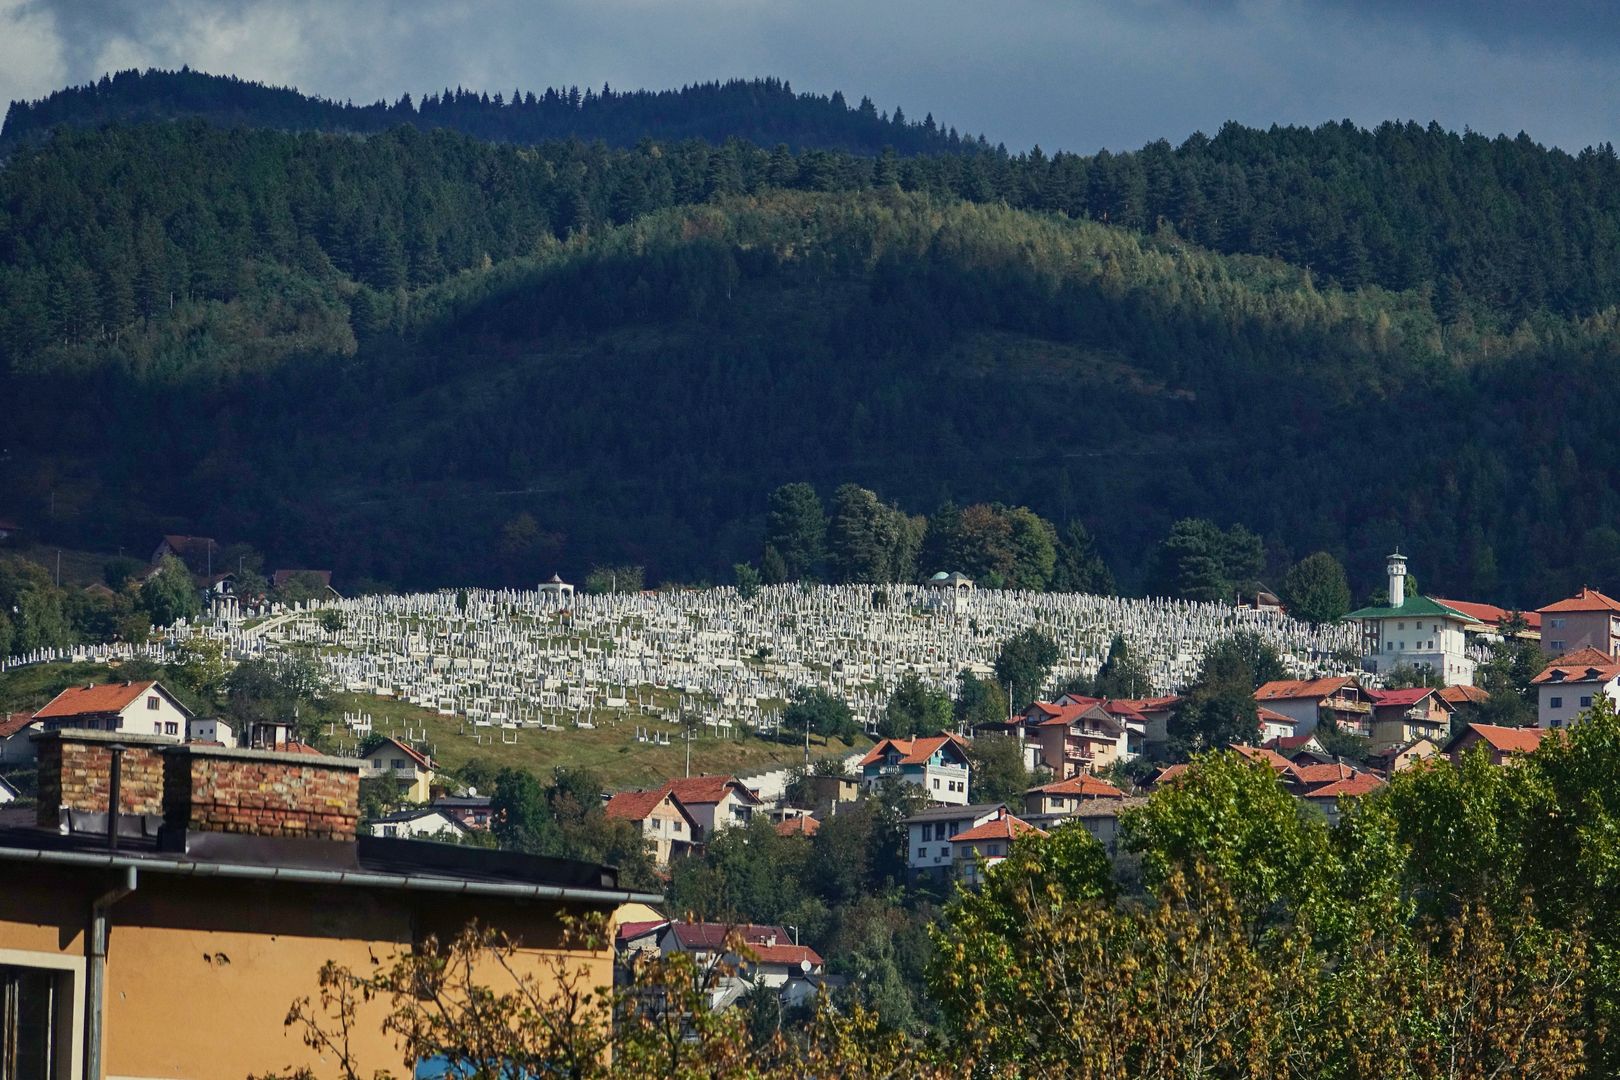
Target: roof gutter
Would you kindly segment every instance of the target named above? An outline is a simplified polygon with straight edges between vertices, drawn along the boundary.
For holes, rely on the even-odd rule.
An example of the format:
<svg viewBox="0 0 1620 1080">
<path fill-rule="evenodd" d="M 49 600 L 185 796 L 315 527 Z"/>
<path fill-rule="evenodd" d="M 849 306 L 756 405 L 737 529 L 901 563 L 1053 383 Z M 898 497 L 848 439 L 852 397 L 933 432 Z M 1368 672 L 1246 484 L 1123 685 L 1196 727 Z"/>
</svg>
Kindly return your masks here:
<svg viewBox="0 0 1620 1080">
<path fill-rule="evenodd" d="M 394 875 L 362 871 L 324 870 L 217 863 L 184 862 L 115 855 L 0 847 L 0 861 L 14 861 L 70 867 L 137 871 L 200 878 L 214 878 L 393 889 L 472 896 L 567 901 L 597 904 L 643 903 L 660 905 L 664 897 L 651 893 L 581 887 L 478 881 L 420 876 Z"/>
</svg>

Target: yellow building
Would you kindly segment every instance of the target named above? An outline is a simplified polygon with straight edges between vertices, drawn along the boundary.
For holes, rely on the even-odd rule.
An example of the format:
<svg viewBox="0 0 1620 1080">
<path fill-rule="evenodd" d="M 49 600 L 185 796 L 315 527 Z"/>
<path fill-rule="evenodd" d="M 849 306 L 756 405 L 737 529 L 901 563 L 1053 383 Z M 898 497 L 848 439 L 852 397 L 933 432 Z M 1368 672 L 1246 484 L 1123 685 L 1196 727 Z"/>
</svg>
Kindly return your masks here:
<svg viewBox="0 0 1620 1080">
<path fill-rule="evenodd" d="M 40 1064 L 20 1074 L 45 1080 L 206 1080 L 308 1065 L 323 1073 L 330 1069 L 282 1022 L 293 999 L 315 993 L 317 969 L 329 959 L 364 970 L 372 958 L 409 950 L 430 936 L 451 937 L 473 919 L 511 935 L 539 973 L 560 948 L 561 916 L 659 900 L 618 888 L 616 871 L 592 864 L 426 842 L 355 836 L 358 761 L 309 755 L 168 744 L 158 739 L 65 730 L 41 737 L 39 810 L 0 810 L 0 1000 L 18 1003 L 11 1036 L 20 1059 Z M 362 1074 L 402 1065 L 392 1039 L 381 1032 L 382 1005 L 363 1014 L 356 1051 Z M 606 949 L 569 958 L 600 969 L 599 986 L 612 984 L 611 953 Z M 117 773 L 117 845 L 109 839 L 108 814 Z"/>
</svg>

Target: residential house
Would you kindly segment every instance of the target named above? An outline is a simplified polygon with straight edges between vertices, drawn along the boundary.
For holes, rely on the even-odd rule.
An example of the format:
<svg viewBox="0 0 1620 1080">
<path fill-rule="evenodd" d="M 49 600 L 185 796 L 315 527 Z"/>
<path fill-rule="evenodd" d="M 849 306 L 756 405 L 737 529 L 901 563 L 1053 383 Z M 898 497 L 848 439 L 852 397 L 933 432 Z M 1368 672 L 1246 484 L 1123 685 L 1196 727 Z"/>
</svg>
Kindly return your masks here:
<svg viewBox="0 0 1620 1080">
<path fill-rule="evenodd" d="M 1253 762 L 1265 765 L 1281 776 L 1290 773 L 1294 767 L 1292 762 L 1275 751 L 1267 748 L 1237 744 L 1230 747 L 1231 751 Z"/>
<path fill-rule="evenodd" d="M 407 801 L 424 804 L 432 799 L 431 787 L 436 776 L 435 766 L 430 758 L 397 738 L 390 736 L 381 740 L 361 760 L 360 775 L 363 780 L 388 776 L 406 785 L 402 797 Z"/>
<path fill-rule="evenodd" d="M 1082 773 L 1073 777 L 1029 789 L 1024 796 L 1024 817 L 1041 816 L 1062 817 L 1095 799 L 1123 799 L 1124 793 L 1108 782 L 1090 774 Z"/>
<path fill-rule="evenodd" d="M 774 827 L 777 834 L 784 837 L 793 836 L 813 837 L 819 831 L 820 823 L 816 818 L 807 814 L 784 818 L 776 823 Z"/>
<path fill-rule="evenodd" d="M 1397 553 L 1388 558 L 1388 603 L 1352 611 L 1344 618 L 1361 623 L 1363 634 L 1363 667 L 1373 673 L 1386 673 L 1399 666 L 1427 669 L 1437 674 L 1445 685 L 1472 684 L 1476 662 L 1468 650 L 1467 628 L 1476 622 L 1471 616 L 1432 599 L 1418 595 L 1405 595 L 1406 559 Z"/>
<path fill-rule="evenodd" d="M 1294 764 L 1324 763 L 1333 760 L 1333 755 L 1329 754 L 1314 734 L 1288 736 L 1267 740 L 1262 744 L 1263 748 L 1274 751 Z"/>
<path fill-rule="evenodd" d="M 1465 755 L 1482 746 L 1492 765 L 1505 765 L 1517 757 L 1536 750 L 1549 729 L 1538 727 L 1517 728 L 1477 723 L 1471 723 L 1446 747 L 1446 754 L 1455 763 L 1460 763 Z"/>
<path fill-rule="evenodd" d="M 0 764 L 11 765 L 31 763 L 35 758 L 35 745 L 31 740 L 32 735 L 41 730 L 40 724 L 29 711 L 0 715 Z"/>
<path fill-rule="evenodd" d="M 429 806 L 453 817 L 469 829 L 475 831 L 488 831 L 491 824 L 491 800 L 488 796 L 466 795 L 464 796 L 442 796 L 433 800 Z"/>
<path fill-rule="evenodd" d="M 1542 646 L 1544 651 L 1555 657 L 1590 647 L 1611 657 L 1620 656 L 1620 602 L 1588 587 L 1583 587 L 1575 596 L 1544 606 L 1538 610 L 1542 620 Z"/>
<path fill-rule="evenodd" d="M 612 914 L 622 903 L 660 899 L 620 888 L 616 870 L 593 863 L 357 834 L 357 760 L 191 745 L 147 734 L 66 729 L 38 736 L 38 809 L 0 807 L 0 1000 L 26 1004 L 27 1023 L 3 1028 L 12 1060 L 42 1065 L 17 1074 L 73 1080 L 83 1077 L 233 1077 L 286 1069 L 328 1073 L 333 1062 L 286 1032 L 286 1003 L 309 994 L 324 963 L 370 972 L 375 959 L 409 954 L 430 934 L 446 941 L 474 921 L 517 943 L 511 962 L 549 994 L 561 969 L 582 970 L 586 986 L 611 984 L 611 949 L 560 947 L 565 915 Z M 395 1037 L 381 1028 L 381 1013 L 364 1007 L 348 1037 L 360 1076 L 400 1066 Z M 63 777 L 109 777 L 115 742 L 123 745 L 119 807 L 109 807 L 106 783 L 63 783 Z M 236 792 L 257 790 L 258 806 L 244 807 Z M 109 811 L 119 844 L 108 849 Z"/>
<path fill-rule="evenodd" d="M 1451 706 L 1453 713 L 1467 715 L 1466 711 L 1483 704 L 1489 700 L 1489 693 L 1481 687 L 1473 686 L 1446 686 L 1437 691 L 1441 699 Z"/>
<path fill-rule="evenodd" d="M 1310 735 L 1321 725 L 1327 722 L 1341 730 L 1367 737 L 1371 735 L 1372 705 L 1367 699 L 1358 679 L 1350 676 L 1301 680 L 1279 680 L 1266 683 L 1257 689 L 1254 696 L 1261 706 L 1293 720 L 1292 736 Z"/>
<path fill-rule="evenodd" d="M 852 776 L 809 773 L 802 780 L 810 808 L 825 813 L 838 804 L 855 802 L 859 799 L 861 791 L 860 781 Z"/>
<path fill-rule="evenodd" d="M 1538 673 L 1531 681 L 1538 694 L 1537 722 L 1541 728 L 1557 728 L 1566 727 L 1577 721 L 1582 712 L 1591 708 L 1598 697 L 1607 697 L 1612 703 L 1620 704 L 1620 663 L 1595 648 L 1586 647 L 1558 659 Z"/>
<path fill-rule="evenodd" d="M 237 740 L 233 726 L 229 723 L 216 717 L 192 717 L 187 726 L 187 741 L 215 743 L 228 747 L 236 747 Z"/>
<path fill-rule="evenodd" d="M 1169 740 L 1168 726 L 1171 715 L 1181 699 L 1176 694 L 1148 698 L 1115 699 L 1115 703 L 1130 708 L 1143 718 L 1143 732 L 1144 750 L 1167 747 Z"/>
<path fill-rule="evenodd" d="M 1436 602 L 1470 617 L 1472 624 L 1463 627 L 1470 643 L 1492 644 L 1512 635 L 1516 640 L 1539 641 L 1541 637 L 1542 616 L 1536 611 L 1520 612 L 1486 603 L 1435 598 Z M 1524 625 L 1510 631 L 1504 630 L 1505 624 L 1515 618 Z"/>
<path fill-rule="evenodd" d="M 1263 705 L 1257 707 L 1259 735 L 1262 744 L 1275 739 L 1293 738 L 1298 724 L 1294 717 Z"/>
<path fill-rule="evenodd" d="M 880 741 L 860 762 L 863 785 L 870 790 L 890 776 L 920 788 L 926 797 L 936 803 L 967 805 L 969 797 L 969 771 L 966 753 L 967 742 L 954 734 L 940 736 L 887 739 Z"/>
<path fill-rule="evenodd" d="M 688 854 L 696 843 L 700 828 L 696 819 L 666 787 L 650 791 L 621 792 L 612 796 L 604 806 L 607 818 L 632 822 L 641 830 L 647 850 L 655 865 L 661 868 L 668 867 L 673 859 Z"/>
<path fill-rule="evenodd" d="M 735 777 L 714 775 L 670 780 L 659 790 L 672 793 L 697 827 L 694 843 L 706 843 L 726 828 L 747 825 L 763 803 L 757 794 Z"/>
<path fill-rule="evenodd" d="M 220 546 L 213 538 L 178 535 L 164 535 L 155 549 L 150 561 L 155 567 L 166 557 L 172 556 L 179 559 L 195 574 L 210 575 L 213 556 L 219 552 Z"/>
<path fill-rule="evenodd" d="M 166 737 L 178 742 L 186 739 L 192 713 L 156 681 L 132 681 L 70 688 L 61 692 L 34 715 L 41 731 L 47 732 L 68 729 L 112 731 Z"/>
<path fill-rule="evenodd" d="M 1061 825 L 1064 821 L 1076 823 L 1087 830 L 1100 843 L 1111 858 L 1117 855 L 1120 815 L 1128 811 L 1146 805 L 1146 797 L 1134 796 L 1117 799 L 1092 799 L 1081 804 L 1063 819 L 1052 823 Z M 1029 823 L 1049 827 L 1045 821 L 1036 820 Z"/>
<path fill-rule="evenodd" d="M 910 880 L 924 877 L 945 878 L 953 872 L 954 864 L 950 842 L 953 837 L 987 822 L 1006 810 L 1004 802 L 963 806 L 951 805 L 934 807 L 920 812 L 904 821 L 908 831 L 907 872 Z"/>
<path fill-rule="evenodd" d="M 978 884 L 982 879 L 981 874 L 992 868 L 1006 857 L 1014 840 L 1027 834 L 1046 835 L 1045 831 L 1027 823 L 1012 814 L 1003 806 L 991 819 L 952 837 L 949 842 L 952 850 L 953 876 L 968 885 Z"/>
<path fill-rule="evenodd" d="M 1339 819 L 1343 800 L 1365 796 L 1385 786 L 1386 782 L 1374 773 L 1366 771 L 1351 770 L 1351 775 L 1329 783 L 1314 787 L 1298 796 L 1302 801 L 1319 809 L 1326 815 L 1330 823 L 1335 823 Z"/>
<path fill-rule="evenodd" d="M 1391 745 L 1371 755 L 1370 763 L 1387 778 L 1391 778 L 1396 773 L 1424 761 L 1441 755 L 1441 751 L 1437 743 L 1427 738 L 1420 738 L 1407 745 Z"/>
<path fill-rule="evenodd" d="M 452 815 L 430 807 L 420 807 L 388 814 L 368 822 L 371 834 L 377 836 L 452 842 L 459 842 L 472 832 Z"/>
<path fill-rule="evenodd" d="M 1104 699 L 1065 697 L 1060 703 L 1034 701 L 1023 713 L 1023 736 L 1038 747 L 1037 761 L 1057 778 L 1066 779 L 1081 772 L 1100 773 L 1116 762 L 1134 758 L 1127 721 L 1108 709 Z"/>
<path fill-rule="evenodd" d="M 706 972 L 725 967 L 734 973 L 716 979 L 710 991 L 709 1007 L 716 1012 L 729 1007 L 758 985 L 781 992 L 786 1004 L 796 1005 L 813 996 L 825 981 L 825 963 L 814 949 L 798 943 L 785 927 L 747 924 L 737 925 L 709 922 L 670 922 L 658 934 L 658 950 L 663 957 L 685 953 L 699 971 Z"/>
<path fill-rule="evenodd" d="M 1449 737 L 1452 709 L 1436 690 L 1428 688 L 1408 688 L 1392 690 L 1372 689 L 1365 692 L 1373 707 L 1372 742 L 1375 749 L 1397 746 L 1406 746 L 1422 738 L 1441 744 Z"/>
</svg>

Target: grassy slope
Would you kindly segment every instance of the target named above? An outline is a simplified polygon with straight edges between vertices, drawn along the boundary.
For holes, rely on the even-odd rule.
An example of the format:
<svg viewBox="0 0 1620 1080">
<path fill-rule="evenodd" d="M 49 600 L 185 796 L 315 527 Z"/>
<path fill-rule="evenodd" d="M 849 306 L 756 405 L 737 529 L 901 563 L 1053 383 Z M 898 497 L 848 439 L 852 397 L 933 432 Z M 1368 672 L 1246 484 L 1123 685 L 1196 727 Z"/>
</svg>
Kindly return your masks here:
<svg viewBox="0 0 1620 1080">
<path fill-rule="evenodd" d="M 426 740 L 443 766 L 452 772 L 475 758 L 484 757 L 499 764 L 518 766 L 546 778 L 558 766 L 592 769 L 609 789 L 648 787 L 685 773 L 685 750 L 673 725 L 654 725 L 670 733 L 672 746 L 658 746 L 635 742 L 634 731 L 638 721 L 627 718 L 618 723 L 603 719 L 595 730 L 522 731 L 517 745 L 501 745 L 499 729 L 486 729 L 483 746 L 458 733 L 463 722 L 396 699 L 344 693 L 333 696 L 334 717 L 346 711 L 371 713 L 377 733 L 426 732 Z M 692 773 L 753 773 L 802 762 L 803 746 L 751 737 L 735 739 L 703 735 L 692 745 Z M 37 708 L 66 686 L 110 680 L 113 670 L 98 664 L 34 665 L 0 673 L 0 712 Z M 841 756 L 870 746 L 872 740 L 861 738 L 852 744 L 835 739 L 828 745 L 812 742 L 812 757 Z"/>
</svg>

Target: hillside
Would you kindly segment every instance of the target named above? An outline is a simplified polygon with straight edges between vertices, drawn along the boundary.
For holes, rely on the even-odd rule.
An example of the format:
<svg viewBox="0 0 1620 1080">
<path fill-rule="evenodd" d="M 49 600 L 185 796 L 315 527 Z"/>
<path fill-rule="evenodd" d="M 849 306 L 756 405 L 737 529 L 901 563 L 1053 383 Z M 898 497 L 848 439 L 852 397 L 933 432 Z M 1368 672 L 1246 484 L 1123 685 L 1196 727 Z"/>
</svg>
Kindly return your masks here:
<svg viewBox="0 0 1620 1080">
<path fill-rule="evenodd" d="M 795 92 L 785 81 L 770 78 L 703 83 L 662 91 L 553 87 L 509 94 L 459 88 L 427 92 L 418 103 L 407 93 L 395 101 L 356 106 L 229 76 L 152 69 L 122 71 L 85 85 L 65 88 L 36 101 L 12 101 L 0 132 L 0 154 L 60 127 L 95 127 L 197 118 L 218 126 L 375 134 L 403 125 L 425 130 L 445 129 L 500 142 L 527 143 L 573 138 L 630 147 L 642 139 L 701 139 L 717 144 L 736 137 L 760 145 L 831 149 L 874 155 L 889 147 L 908 153 L 989 151 L 982 136 L 974 140 L 936 123 L 931 115 L 909 122 L 901 109 L 881 114 L 868 98 L 851 107 L 839 91 L 828 95 Z"/>
<path fill-rule="evenodd" d="M 1176 517 L 1198 513 L 1262 531 L 1274 565 L 1323 546 L 1349 558 L 1354 581 L 1371 582 L 1391 546 L 1428 556 L 1433 589 L 1521 602 L 1620 577 L 1616 455 L 1599 424 L 1614 383 L 1614 286 L 1603 258 L 1566 259 L 1549 302 L 1519 311 L 1471 278 L 1345 289 L 1289 262 L 1197 247 L 1174 228 L 1125 229 L 1104 202 L 1161 156 L 1153 147 L 1132 158 L 880 157 L 683 143 L 620 151 L 573 142 L 522 148 L 406 129 L 367 139 L 218 129 L 193 123 L 62 134 L 17 156 L 0 175 L 0 285 L 5 291 L 5 392 L 31 405 L 11 420 L 0 488 L 39 533 L 84 547 L 145 546 L 160 527 L 251 540 L 280 559 L 397 586 L 520 582 L 618 560 L 645 563 L 654 579 L 723 578 L 734 561 L 757 557 L 765 493 L 785 481 L 862 482 L 920 514 L 947 498 L 1027 504 L 1057 522 L 1084 519 L 1127 586 L 1139 583 L 1147 553 Z M 1245 158 L 1244 170 L 1310 175 L 1325 146 L 1372 141 L 1392 157 L 1424 147 L 1438 183 L 1411 186 L 1401 214 L 1441 213 L 1457 259 L 1505 213 L 1540 231 L 1546 200 L 1510 195 L 1514 170 L 1593 208 L 1544 226 L 1550 242 L 1603 247 L 1617 190 L 1612 153 L 1566 156 L 1503 140 L 1486 145 L 1498 171 L 1470 170 L 1471 140 L 1421 129 L 1361 132 L 1256 133 L 1244 158 L 1240 130 L 1174 152 L 1171 162 Z M 540 541 L 516 553 L 501 545 L 502 528 L 525 513 L 540 525 Z M 1483 209 L 1451 188 L 1493 182 L 1508 209 Z M 1424 230 L 1393 234 L 1400 261 L 1422 254 Z M 1290 233 L 1333 245 L 1286 202 Z M 1513 292 L 1533 284 L 1487 262 Z"/>
</svg>

